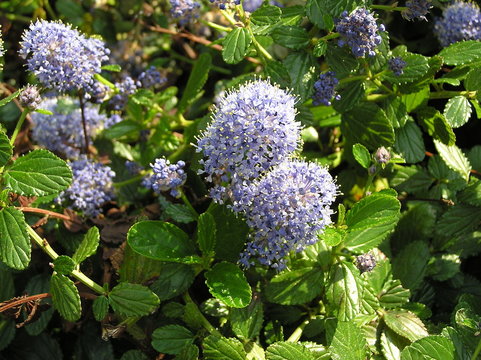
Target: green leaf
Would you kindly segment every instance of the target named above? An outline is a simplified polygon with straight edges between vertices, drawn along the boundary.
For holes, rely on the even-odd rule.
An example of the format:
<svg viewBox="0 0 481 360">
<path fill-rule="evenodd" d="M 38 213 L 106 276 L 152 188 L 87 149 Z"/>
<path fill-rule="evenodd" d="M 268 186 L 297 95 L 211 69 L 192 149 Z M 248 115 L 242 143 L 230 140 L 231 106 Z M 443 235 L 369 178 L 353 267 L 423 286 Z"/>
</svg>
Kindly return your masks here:
<svg viewBox="0 0 481 360">
<path fill-rule="evenodd" d="M 350 82 L 346 84 L 337 86 L 337 91 L 341 98 L 338 100 L 333 101 L 333 107 L 341 113 L 347 111 L 351 109 L 358 104 L 365 94 L 365 86 L 363 81 L 357 81 L 353 82 Z"/>
<path fill-rule="evenodd" d="M 359 67 L 359 62 L 352 56 L 351 52 L 344 47 L 339 47 L 333 43 L 329 42 L 327 47 L 326 56 L 326 62 L 331 66 L 331 70 L 335 72 L 337 78 L 341 79 L 356 71 Z"/>
<path fill-rule="evenodd" d="M 31 256 L 31 243 L 26 229 L 28 225 L 25 222 L 23 213 L 13 207 L 7 207 L 0 210 L 0 260 L 8 266 L 18 270 L 24 270 L 29 264 Z"/>
<path fill-rule="evenodd" d="M 0 351 L 1 351 L 7 347 L 14 338 L 15 336 L 16 330 L 15 323 L 14 321 L 10 319 L 6 319 L 2 317 L 1 319 L 0 317 Z"/>
<path fill-rule="evenodd" d="M 353 155 L 356 161 L 363 167 L 367 169 L 370 165 L 372 160 L 369 152 L 367 148 L 361 144 L 354 144 L 352 148 Z"/>
<path fill-rule="evenodd" d="M 186 346 L 191 344 L 194 340 L 194 336 L 191 331 L 184 327 L 179 325 L 167 325 L 158 328 L 153 332 L 152 336 L 152 340 L 151 344 L 154 349 L 161 353 L 172 354 L 179 354 L 182 349 Z"/>
<path fill-rule="evenodd" d="M 375 104 L 371 103 L 363 103 L 342 114 L 341 130 L 343 134 L 351 143 L 360 143 L 364 145 L 369 149 L 374 150 L 382 146 L 391 146 L 394 142 L 394 131 L 391 123 L 382 109 Z"/>
<path fill-rule="evenodd" d="M 214 251 L 216 243 L 216 230 L 217 232 L 216 223 L 214 217 L 209 213 L 204 213 L 199 216 L 198 222 L 197 235 L 197 239 L 199 247 L 202 252 L 204 256 L 208 256 Z"/>
<path fill-rule="evenodd" d="M 417 316 L 412 313 L 408 311 L 396 310 L 389 310 L 384 313 L 383 317 L 384 321 L 389 328 L 399 335 L 403 336 L 411 341 L 415 341 L 421 338 L 425 337 L 429 335 L 423 323 Z"/>
<path fill-rule="evenodd" d="M 478 227 L 481 220 L 481 208 L 469 205 L 458 204 L 448 208 L 436 224 L 436 234 L 441 237 L 450 238 L 468 233 Z"/>
<path fill-rule="evenodd" d="M 186 205 L 180 204 L 174 204 L 169 202 L 165 210 L 165 214 L 169 217 L 176 222 L 181 223 L 188 223 L 196 221 L 197 217 Z"/>
<path fill-rule="evenodd" d="M 104 319 L 108 312 L 109 306 L 109 301 L 107 297 L 103 295 L 99 295 L 93 302 L 93 304 L 92 308 L 95 319 L 100 322 Z"/>
<path fill-rule="evenodd" d="M 395 277 L 400 279 L 404 287 L 414 290 L 420 285 L 426 273 L 427 267 L 427 263 L 430 257 L 429 249 L 424 241 L 417 241 L 407 244 L 396 257 L 392 260 L 393 274 Z"/>
<path fill-rule="evenodd" d="M 172 262 L 181 262 L 186 261 L 191 258 L 194 253 L 193 247 L 187 234 L 173 224 L 160 221 L 143 221 L 135 224 L 130 228 L 127 237 L 127 241 L 132 250 L 148 258 L 156 260 Z"/>
<path fill-rule="evenodd" d="M 306 5 L 306 14 L 311 22 L 321 29 L 327 30 L 333 28 L 334 24 L 332 17 L 328 12 L 326 8 L 323 0 L 307 0 Z"/>
<path fill-rule="evenodd" d="M 228 306 L 238 308 L 242 308 L 249 305 L 252 295 L 252 290 L 244 275 L 243 271 L 239 269 L 239 267 L 231 263 L 226 262 L 222 262 L 213 266 L 210 270 L 205 273 L 206 283 L 211 294 L 223 302 Z"/>
<path fill-rule="evenodd" d="M 314 355 L 303 345 L 298 343 L 288 342 L 276 342 L 268 347 L 266 351 L 266 359 L 269 360 L 314 360 Z"/>
<path fill-rule="evenodd" d="M 42 109 L 38 109 L 38 108 L 34 110 L 35 112 L 46 115 L 53 115 L 53 112 L 48 110 Z"/>
<path fill-rule="evenodd" d="M 11 158 L 13 154 L 13 149 L 11 145 L 10 144 L 8 136 L 2 131 L 0 131 L 0 166 L 3 166 L 7 164 L 7 163 Z"/>
<path fill-rule="evenodd" d="M 199 348 L 195 345 L 191 344 L 184 347 L 175 358 L 175 360 L 198 360 L 199 356 Z"/>
<path fill-rule="evenodd" d="M 442 255 L 437 255 L 430 260 L 428 268 L 428 275 L 432 276 L 433 279 L 437 281 L 445 281 L 454 277 L 458 273 L 460 272 L 460 267 L 461 261 L 458 255 L 454 254 L 440 254 Z"/>
<path fill-rule="evenodd" d="M 162 262 L 145 257 L 133 251 L 131 247 L 127 243 L 124 249 L 123 260 L 119 272 L 121 282 L 137 283 L 141 284 L 159 276 L 162 266 Z M 138 271 L 138 269 L 142 269 L 142 271 Z"/>
<path fill-rule="evenodd" d="M 265 25 L 276 24 L 280 19 L 282 13 L 280 8 L 276 6 L 270 5 L 266 5 L 264 4 L 252 13 L 250 19 L 255 25 Z"/>
<path fill-rule="evenodd" d="M 273 82 L 278 84 L 282 87 L 289 87 L 291 84 L 291 79 L 289 73 L 286 68 L 281 62 L 275 61 L 269 61 L 264 68 L 265 74 L 272 79 Z"/>
<path fill-rule="evenodd" d="M 256 338 L 259 334 L 262 327 L 263 319 L 263 307 L 262 303 L 258 297 L 252 300 L 250 305 L 242 309 L 234 308 L 230 310 L 229 314 L 232 330 L 236 336 L 243 340 L 247 340 Z"/>
<path fill-rule="evenodd" d="M 456 96 L 448 100 L 445 107 L 444 111 L 444 115 L 447 121 L 451 126 L 453 128 L 457 128 L 467 123 L 471 115 L 472 109 L 470 104 L 468 100 L 463 96 Z"/>
<path fill-rule="evenodd" d="M 460 202 L 475 206 L 481 206 L 481 181 L 472 177 L 467 187 L 457 194 L 458 196 L 458 202 Z"/>
<path fill-rule="evenodd" d="M 109 65 L 104 65 L 100 68 L 103 70 L 114 72 L 120 72 L 121 70 L 121 66 L 117 64 L 107 64 Z"/>
<path fill-rule="evenodd" d="M 42 311 L 38 319 L 34 320 L 26 325 L 25 329 L 30 336 L 37 336 L 44 332 L 53 316 L 55 310 L 52 306 L 44 311 Z M 29 294 L 35 294 L 48 293 L 50 290 L 50 280 L 51 276 L 45 273 L 41 274 L 38 274 L 30 278 L 25 288 L 24 293 Z M 41 299 L 39 305 L 47 304 L 51 305 L 52 303 L 51 298 Z"/>
<path fill-rule="evenodd" d="M 388 281 L 384 286 L 380 294 L 378 294 L 379 299 L 380 303 L 384 308 L 388 309 L 400 307 L 409 301 L 410 293 L 408 289 L 403 288 L 400 281 L 396 279 Z"/>
<path fill-rule="evenodd" d="M 472 62 L 481 60 L 481 42 L 473 40 L 468 41 L 463 41 L 452 44 L 442 50 L 439 54 L 444 60 L 444 63 L 448 65 L 458 65 L 467 64 Z"/>
<path fill-rule="evenodd" d="M 297 26 L 277 26 L 273 31 L 271 35 L 275 42 L 278 44 L 291 49 L 298 50 L 306 48 L 309 43 L 310 39 L 307 32 L 303 27 Z"/>
<path fill-rule="evenodd" d="M 433 360 L 437 359 L 450 360 L 454 360 L 458 358 L 455 355 L 455 347 L 451 341 L 443 336 L 437 335 L 432 335 L 416 341 L 409 346 L 403 349 L 401 356 L 401 360 Z"/>
<path fill-rule="evenodd" d="M 227 359 L 232 360 L 246 360 L 246 353 L 241 342 L 234 338 L 227 338 L 214 335 L 210 335 L 204 339 L 203 344 L 203 351 L 205 360 L 223 360 Z"/>
<path fill-rule="evenodd" d="M 68 188 L 71 182 L 72 177 L 72 173 L 68 165 L 63 160 L 46 150 L 34 150 L 26 155 L 18 158 L 7 170 L 4 175 L 5 185 L 17 194 L 27 196 L 44 196 L 58 193 Z"/>
<path fill-rule="evenodd" d="M 147 287 L 137 284 L 132 284 L 123 282 L 114 287 L 109 294 L 109 303 L 113 310 L 121 315 L 130 316 L 142 316 L 150 314 L 160 303 L 159 298 Z"/>
<path fill-rule="evenodd" d="M 400 155 L 405 159 L 407 163 L 415 163 L 419 162 L 423 160 L 425 156 L 425 150 L 423 138 L 421 131 L 414 121 L 407 121 L 405 125 L 399 129 L 396 129 L 395 134 L 396 132 L 395 148 Z"/>
<path fill-rule="evenodd" d="M 17 90 L 17 91 L 13 93 L 7 97 L 0 100 L 0 107 L 4 106 L 12 100 L 20 95 L 21 90 Z"/>
<path fill-rule="evenodd" d="M 93 226 L 88 230 L 79 246 L 76 250 L 72 257 L 73 260 L 78 264 L 79 264 L 87 258 L 95 253 L 99 244 L 100 236 L 99 231 L 97 227 Z"/>
<path fill-rule="evenodd" d="M 76 265 L 75 261 L 70 257 L 65 255 L 61 255 L 55 259 L 53 263 L 54 267 L 54 271 L 55 271 L 60 274 L 64 275 L 68 275 L 75 269 Z"/>
<path fill-rule="evenodd" d="M 367 343 L 360 329 L 352 322 L 343 322 L 341 321 L 337 323 L 336 329 L 329 347 L 330 352 L 333 360 L 362 360 L 366 359 Z"/>
<path fill-rule="evenodd" d="M 268 301 L 284 305 L 292 305 L 303 304 L 309 302 L 321 293 L 323 286 L 323 273 L 321 269 L 316 267 L 308 267 L 289 271 L 285 271 L 273 277 L 271 281 L 267 285 L 265 289 L 265 295 Z"/>
<path fill-rule="evenodd" d="M 163 265 L 157 280 L 150 286 L 151 290 L 155 292 L 161 301 L 168 300 L 177 296 L 188 290 L 188 289 L 194 280 L 194 272 L 190 266 L 183 264 L 170 263 Z"/>
<path fill-rule="evenodd" d="M 122 360 L 149 360 L 148 358 L 142 351 L 138 350 L 130 350 L 122 354 L 122 357 L 119 359 Z"/>
<path fill-rule="evenodd" d="M 465 180 L 468 181 L 471 168 L 469 161 L 462 151 L 455 145 L 448 146 L 440 142 L 441 141 L 434 140 L 435 146 L 439 154 L 449 168 L 457 172 L 462 175 Z"/>
<path fill-rule="evenodd" d="M 191 103 L 195 99 L 207 80 L 212 61 L 209 53 L 204 52 L 200 55 L 195 64 L 191 72 L 184 91 L 180 100 L 177 107 L 178 113 L 182 113 Z"/>
<path fill-rule="evenodd" d="M 399 360 L 401 355 L 401 350 L 406 346 L 408 342 L 406 340 L 395 333 L 388 328 L 384 328 L 381 335 L 380 341 L 382 352 L 387 360 Z"/>
<path fill-rule="evenodd" d="M 415 92 L 411 92 L 407 94 L 402 96 L 401 99 L 405 105 L 407 112 L 411 112 L 425 105 L 429 99 L 430 91 L 429 86 L 423 86 L 419 91 Z"/>
<path fill-rule="evenodd" d="M 338 18 L 341 14 L 343 11 L 347 11 L 349 13 L 358 5 L 361 3 L 357 0 L 324 0 L 325 6 L 328 11 L 334 18 Z"/>
<path fill-rule="evenodd" d="M 336 246 L 342 242 L 344 238 L 346 232 L 338 228 L 328 227 L 326 228 L 325 228 L 323 233 L 319 235 L 319 238 L 327 245 L 333 247 L 331 246 Z"/>
<path fill-rule="evenodd" d="M 55 307 L 62 317 L 69 321 L 74 322 L 81 318 L 81 304 L 79 292 L 72 280 L 65 276 L 60 274 L 53 274 L 50 280 L 50 293 L 52 297 L 53 306 Z"/>
<path fill-rule="evenodd" d="M 130 134 L 138 134 L 142 130 L 141 125 L 133 121 L 125 120 L 112 126 L 107 129 L 105 129 L 103 133 L 106 138 L 112 140 L 117 139 Z"/>
<path fill-rule="evenodd" d="M 346 216 L 346 222 L 349 230 L 344 242 L 345 246 L 350 250 L 356 252 L 365 252 L 373 248 L 382 242 L 395 227 L 399 219 L 401 206 L 399 201 L 394 197 L 380 193 L 376 193 L 367 197 L 356 203 Z"/>
<path fill-rule="evenodd" d="M 359 272 L 352 263 L 338 263 L 333 265 L 330 272 L 329 281 L 326 292 L 326 297 L 329 303 L 329 307 L 332 308 L 332 313 L 337 317 L 339 321 L 350 321 L 360 312 L 361 296 L 362 289 L 360 285 Z"/>
<path fill-rule="evenodd" d="M 242 27 L 237 27 L 226 36 L 223 42 L 223 46 L 222 55 L 225 62 L 229 64 L 235 64 L 243 60 L 247 53 L 249 47 L 252 41 L 252 39 L 247 29 Z"/>
<path fill-rule="evenodd" d="M 418 80 L 426 74 L 430 69 L 427 57 L 417 54 L 411 53 L 407 53 L 402 55 L 402 59 L 406 62 L 406 66 L 403 70 L 402 74 L 398 76 L 391 72 L 386 75 L 386 79 L 392 83 L 397 83 L 397 84 L 414 82 Z"/>
<path fill-rule="evenodd" d="M 311 95 L 314 83 L 316 81 L 315 70 L 318 65 L 315 57 L 311 54 L 307 52 L 292 52 L 285 58 L 283 63 L 289 73 L 291 80 L 291 85 L 294 93 L 300 96 L 300 101 L 301 103 Z"/>
<path fill-rule="evenodd" d="M 451 127 L 443 115 L 437 110 L 431 107 L 423 107 L 418 113 L 418 117 L 420 124 L 426 131 L 430 135 L 441 142 L 446 145 L 454 145 L 456 138 L 454 133 Z"/>
</svg>

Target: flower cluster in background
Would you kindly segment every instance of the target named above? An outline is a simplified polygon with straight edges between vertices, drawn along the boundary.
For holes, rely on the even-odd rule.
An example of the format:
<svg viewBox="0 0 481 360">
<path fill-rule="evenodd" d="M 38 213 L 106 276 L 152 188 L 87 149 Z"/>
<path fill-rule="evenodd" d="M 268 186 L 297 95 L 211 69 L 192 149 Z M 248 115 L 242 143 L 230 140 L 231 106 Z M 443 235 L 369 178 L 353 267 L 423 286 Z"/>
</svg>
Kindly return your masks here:
<svg viewBox="0 0 481 360">
<path fill-rule="evenodd" d="M 314 84 L 313 105 L 323 105 L 330 106 L 332 99 L 340 100 L 340 95 L 336 93 L 336 89 L 335 89 L 339 82 L 339 80 L 335 77 L 335 73 L 331 71 L 325 72 L 327 73 L 320 74 L 319 78 Z"/>
<path fill-rule="evenodd" d="M 402 11 L 402 15 L 406 20 L 410 20 L 419 19 L 427 21 L 426 15 L 427 15 L 429 11 L 432 7 L 432 0 L 408 0 L 406 3 L 407 10 Z"/>
<path fill-rule="evenodd" d="M 171 9 L 170 10 L 171 16 L 179 21 L 179 25 L 183 26 L 199 16 L 200 5 L 198 2 L 191 0 L 170 0 Z"/>
<path fill-rule="evenodd" d="M 481 13 L 479 8 L 475 3 L 456 1 L 444 10 L 442 18 L 436 20 L 434 27 L 434 31 L 438 38 L 441 45 L 444 47 L 456 42 L 466 40 L 481 40 Z"/>
</svg>

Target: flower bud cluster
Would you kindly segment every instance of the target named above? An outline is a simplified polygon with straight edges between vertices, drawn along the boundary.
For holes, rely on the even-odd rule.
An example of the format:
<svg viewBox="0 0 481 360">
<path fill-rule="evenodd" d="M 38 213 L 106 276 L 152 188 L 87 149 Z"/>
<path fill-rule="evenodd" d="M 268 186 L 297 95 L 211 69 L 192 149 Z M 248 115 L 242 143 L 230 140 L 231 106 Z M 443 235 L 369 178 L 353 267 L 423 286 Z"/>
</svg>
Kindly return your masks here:
<svg viewBox="0 0 481 360">
<path fill-rule="evenodd" d="M 331 71 L 325 72 L 327 73 L 320 74 L 319 78 L 314 84 L 313 105 L 323 105 L 330 106 L 332 99 L 340 100 L 341 96 L 337 94 L 335 88 L 340 81 L 335 77 L 335 73 Z"/>
<path fill-rule="evenodd" d="M 159 194 L 165 191 L 170 191 L 170 194 L 175 197 L 179 197 L 180 193 L 179 188 L 185 183 L 187 176 L 184 171 L 185 163 L 184 161 L 179 161 L 175 164 L 171 164 L 170 161 L 163 158 L 157 158 L 151 166 L 153 170 L 153 174 L 149 177 L 144 179 L 143 184 L 145 186 L 153 189 L 155 193 Z"/>
<path fill-rule="evenodd" d="M 402 75 L 404 71 L 403 71 L 405 67 L 407 64 L 401 57 L 395 57 L 388 60 L 388 67 L 394 74 L 394 75 L 398 76 Z"/>
<path fill-rule="evenodd" d="M 27 85 L 20 93 L 18 99 L 20 103 L 24 108 L 28 108 L 29 110 L 33 110 L 38 109 L 42 100 L 40 94 L 38 87 L 37 87 L 33 85 Z"/>
</svg>

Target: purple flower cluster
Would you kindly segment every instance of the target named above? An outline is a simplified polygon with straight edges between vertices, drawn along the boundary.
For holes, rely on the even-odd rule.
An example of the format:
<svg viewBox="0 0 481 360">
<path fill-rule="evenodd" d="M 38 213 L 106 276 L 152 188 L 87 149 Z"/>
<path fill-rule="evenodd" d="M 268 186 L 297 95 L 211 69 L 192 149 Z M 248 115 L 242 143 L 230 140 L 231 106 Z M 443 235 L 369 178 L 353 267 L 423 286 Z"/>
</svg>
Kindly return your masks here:
<svg viewBox="0 0 481 360">
<path fill-rule="evenodd" d="M 233 208 L 241 211 L 245 214 L 249 227 L 255 231 L 251 236 L 252 240 L 248 243 L 245 251 L 241 254 L 240 263 L 246 267 L 253 265 L 252 257 L 257 257 L 260 263 L 281 270 L 285 265 L 285 256 L 293 250 L 298 252 L 318 241 L 317 235 L 326 225 L 330 224 L 330 217 L 332 213 L 330 206 L 334 201 L 337 193 L 337 188 L 331 176 L 326 169 L 314 163 L 309 163 L 297 160 L 287 160 L 274 167 L 263 177 L 244 187 L 242 193 L 234 203 Z"/>
<path fill-rule="evenodd" d="M 34 85 L 27 85 L 20 93 L 18 99 L 20 103 L 23 107 L 30 109 L 28 110 L 33 110 L 38 109 L 42 100 L 40 94 L 39 89 Z"/>
<path fill-rule="evenodd" d="M 371 254 L 367 253 L 367 254 L 357 256 L 356 259 L 356 265 L 358 269 L 359 269 L 361 273 L 368 272 L 372 271 L 376 265 L 377 263 L 375 257 Z"/>
<path fill-rule="evenodd" d="M 129 75 L 121 81 L 114 84 L 118 88 L 119 92 L 110 99 L 109 103 L 114 110 L 122 110 L 126 104 L 129 98 L 129 96 L 135 93 L 137 89 L 137 84 Z"/>
<path fill-rule="evenodd" d="M 407 20 L 412 20 L 416 19 L 427 20 L 426 15 L 432 7 L 432 3 L 431 0 L 407 0 L 406 5 L 407 9 L 401 12 L 401 15 Z"/>
<path fill-rule="evenodd" d="M 245 181 L 249 181 L 259 177 L 272 166 L 280 163 L 297 149 L 300 142 L 300 125 L 295 120 L 296 111 L 295 107 L 296 97 L 264 80 L 256 80 L 242 85 L 236 90 L 225 95 L 221 101 L 214 115 L 211 123 L 203 133 L 197 144 L 197 152 L 202 151 L 206 159 L 199 161 L 204 168 L 199 172 L 207 174 L 207 180 L 216 184 L 210 193 L 216 202 L 222 203 L 228 195 L 227 190 Z"/>
<path fill-rule="evenodd" d="M 338 41 L 338 45 L 342 47 L 346 44 L 350 47 L 355 57 L 364 57 L 365 55 L 374 56 L 375 52 L 374 49 L 381 43 L 382 39 L 378 32 L 379 31 L 385 31 L 384 25 L 377 25 L 376 20 L 372 14 L 366 8 L 356 8 L 350 15 L 346 10 L 342 13 L 340 18 L 336 22 L 336 31 L 343 37 Z"/>
<path fill-rule="evenodd" d="M 61 92 L 89 88 L 93 81 L 93 75 L 100 73 L 102 62 L 108 60 L 109 50 L 105 48 L 104 43 L 98 39 L 88 38 L 71 27 L 60 22 L 51 22 L 39 20 L 30 25 L 29 29 L 24 32 L 19 53 L 22 58 L 27 59 L 27 68 L 35 74 L 44 86 Z"/>
<path fill-rule="evenodd" d="M 73 178 L 71 186 L 58 197 L 58 202 L 69 201 L 71 202 L 70 208 L 83 212 L 87 217 L 94 217 L 101 213 L 101 207 L 104 203 L 113 199 L 113 180 L 115 173 L 111 168 L 100 163 L 84 158 L 69 163 L 72 170 Z"/>
<path fill-rule="evenodd" d="M 457 1 L 446 8 L 443 12 L 443 17 L 437 20 L 434 26 L 434 30 L 441 45 L 445 47 L 453 43 L 465 40 L 481 40 L 481 13 L 479 7 L 474 3 Z"/>
<path fill-rule="evenodd" d="M 395 74 L 393 75 L 399 76 L 403 74 L 403 71 L 405 67 L 407 64 L 401 57 L 395 57 L 388 60 L 388 68 Z"/>
<path fill-rule="evenodd" d="M 175 197 L 179 197 L 180 193 L 179 188 L 185 183 L 187 176 L 183 169 L 185 165 L 184 161 L 179 161 L 175 164 L 171 164 L 170 161 L 163 158 L 158 158 L 151 166 L 153 170 L 153 174 L 149 177 L 144 179 L 143 185 L 151 188 L 158 194 L 165 191 L 170 191 L 170 194 Z"/>
<path fill-rule="evenodd" d="M 199 16 L 200 5 L 197 1 L 189 0 L 170 0 L 171 8 L 170 10 L 172 17 L 179 20 L 179 24 L 182 26 L 188 23 Z"/>
<path fill-rule="evenodd" d="M 231 8 L 237 5 L 240 5 L 241 1 L 242 0 L 210 0 L 210 2 L 218 7 L 219 9 L 224 10 L 228 8 Z"/>
<path fill-rule="evenodd" d="M 138 87 L 149 88 L 154 87 L 158 85 L 161 85 L 167 81 L 167 79 L 161 75 L 159 71 L 153 66 L 150 67 L 150 68 L 140 74 L 137 81 L 137 85 Z"/>
<path fill-rule="evenodd" d="M 335 87 L 338 85 L 339 81 L 335 76 L 335 72 L 329 71 L 320 75 L 319 78 L 314 84 L 313 104 L 316 105 L 323 105 L 330 106 L 333 98 L 340 101 L 340 95 L 336 93 Z"/>
</svg>

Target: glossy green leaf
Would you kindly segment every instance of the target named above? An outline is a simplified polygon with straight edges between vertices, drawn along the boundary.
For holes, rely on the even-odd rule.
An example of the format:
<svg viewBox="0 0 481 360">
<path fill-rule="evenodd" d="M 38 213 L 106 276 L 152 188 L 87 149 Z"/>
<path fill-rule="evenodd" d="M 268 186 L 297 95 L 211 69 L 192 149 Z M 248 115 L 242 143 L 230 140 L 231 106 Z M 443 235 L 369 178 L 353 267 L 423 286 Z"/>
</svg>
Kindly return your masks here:
<svg viewBox="0 0 481 360">
<path fill-rule="evenodd" d="M 266 359 L 269 360 L 315 360 L 314 355 L 303 345 L 299 343 L 289 342 L 276 342 L 268 347 L 266 351 Z"/>
<path fill-rule="evenodd" d="M 292 52 L 284 59 L 283 64 L 288 71 L 291 79 L 291 85 L 293 92 L 301 97 L 300 102 L 304 101 L 311 95 L 314 83 L 316 81 L 315 70 L 318 65 L 314 56 L 307 52 Z"/>
<path fill-rule="evenodd" d="M 198 94 L 201 90 L 207 80 L 211 66 L 212 61 L 211 57 L 209 53 L 204 52 L 200 55 L 191 71 L 187 84 L 180 100 L 177 106 L 178 112 L 180 113 L 184 112 L 187 107 L 195 100 Z"/>
<path fill-rule="evenodd" d="M 13 207 L 7 207 L 0 210 L 0 260 L 8 266 L 18 270 L 23 270 L 29 265 L 31 256 L 31 243 L 26 229 L 28 225 L 25 222 L 23 213 Z"/>
<path fill-rule="evenodd" d="M 276 6 L 270 5 L 264 5 L 255 10 L 251 15 L 250 20 L 256 25 L 263 25 L 276 24 L 280 19 L 282 13 L 280 8 Z"/>
<path fill-rule="evenodd" d="M 162 266 L 160 274 L 155 281 L 150 287 L 157 295 L 161 301 L 167 300 L 179 295 L 188 290 L 188 289 L 194 280 L 194 272 L 190 266 L 183 264 L 169 263 Z"/>
<path fill-rule="evenodd" d="M 160 303 L 159 298 L 148 288 L 139 284 L 121 283 L 119 285 L 115 286 L 109 294 L 109 303 L 113 310 L 121 315 L 132 316 L 142 316 L 150 314 Z"/>
<path fill-rule="evenodd" d="M 456 145 L 448 146 L 439 141 L 435 140 L 434 141 L 435 146 L 439 154 L 449 168 L 457 172 L 462 175 L 465 180 L 468 181 L 471 168 L 469 161 L 463 152 Z"/>
<path fill-rule="evenodd" d="M 278 26 L 273 30 L 271 35 L 276 43 L 285 47 L 296 50 L 302 49 L 306 47 L 309 43 L 310 39 L 307 32 L 303 27 L 297 26 Z"/>
<path fill-rule="evenodd" d="M 329 350 L 333 360 L 364 360 L 366 357 L 367 344 L 362 332 L 353 322 L 345 322 L 341 321 L 338 322 L 331 342 L 329 348 Z"/>
<path fill-rule="evenodd" d="M 389 328 L 399 335 L 403 336 L 411 341 L 415 341 L 429 335 L 424 324 L 417 316 L 412 313 L 408 311 L 398 310 L 390 310 L 385 312 L 383 317 L 384 321 Z"/>
<path fill-rule="evenodd" d="M 109 301 L 107 297 L 103 295 L 96 297 L 93 303 L 93 304 L 92 308 L 94 316 L 97 321 L 101 321 L 104 319 L 108 312 L 109 306 Z"/>
<path fill-rule="evenodd" d="M 214 217 L 209 213 L 204 213 L 199 216 L 198 222 L 197 235 L 197 239 L 200 249 L 205 256 L 210 254 L 214 251 L 216 242 L 216 231 L 217 233 L 216 223 Z"/>
<path fill-rule="evenodd" d="M 427 265 L 430 255 L 429 249 L 427 245 L 424 241 L 415 241 L 406 245 L 392 261 L 393 273 L 394 277 L 400 279 L 404 287 L 414 291 L 421 283 L 426 273 Z"/>
<path fill-rule="evenodd" d="M 476 61 L 481 60 L 481 42 L 473 40 L 468 41 L 463 41 L 452 44 L 442 50 L 439 54 L 444 60 L 444 63 L 448 65 L 458 65 L 467 64 Z"/>
<path fill-rule="evenodd" d="M 76 250 L 72 257 L 73 260 L 78 264 L 79 264 L 87 258 L 95 253 L 99 244 L 100 236 L 99 231 L 97 227 L 93 226 L 88 230 L 79 246 Z"/>
<path fill-rule="evenodd" d="M 404 349 L 401 354 L 401 360 L 432 360 L 436 359 L 449 360 L 453 360 L 457 359 L 453 343 L 448 339 L 442 336 L 436 335 L 432 335 L 416 341 L 412 344 Z"/>
<path fill-rule="evenodd" d="M 407 163 L 415 163 L 419 162 L 423 160 L 425 156 L 425 149 L 422 132 L 414 121 L 407 121 L 405 125 L 399 129 L 396 129 L 396 133 L 395 148 L 398 153 L 404 158 Z"/>
<path fill-rule="evenodd" d="M 268 301 L 284 305 L 294 305 L 307 303 L 313 299 L 321 293 L 323 286 L 323 271 L 319 268 L 306 267 L 308 268 L 304 268 L 282 272 L 273 277 L 271 281 L 267 285 L 265 289 L 265 295 Z"/>
<path fill-rule="evenodd" d="M 75 268 L 76 267 L 76 263 L 74 261 L 71 257 L 64 255 L 62 255 L 58 257 L 53 261 L 54 269 L 57 273 L 65 275 L 69 275 Z"/>
<path fill-rule="evenodd" d="M 55 307 L 62 317 L 69 321 L 74 322 L 80 319 L 81 313 L 81 304 L 79 292 L 72 280 L 65 276 L 60 274 L 53 274 L 50 280 L 50 293 L 52 297 L 53 305 Z"/>
<path fill-rule="evenodd" d="M 7 164 L 7 163 L 11 158 L 13 154 L 13 149 L 11 145 L 10 144 L 8 136 L 2 131 L 0 131 L 0 166 L 3 166 Z"/>
<path fill-rule="evenodd" d="M 6 171 L 4 175 L 5 185 L 14 192 L 20 195 L 31 196 L 44 196 L 58 193 L 68 188 L 71 182 L 72 177 L 72 173 L 66 162 L 47 150 L 34 150 L 26 155 L 18 158 Z"/>
<path fill-rule="evenodd" d="M 422 77 L 429 71 L 429 67 L 428 58 L 419 54 L 407 53 L 403 54 L 402 58 L 406 63 L 405 67 L 402 74 L 396 75 L 391 72 L 386 75 L 386 79 L 391 82 L 400 84 L 405 83 L 413 82 L 418 80 Z"/>
<path fill-rule="evenodd" d="M 365 88 L 364 81 L 357 81 L 353 82 L 350 82 L 346 84 L 337 86 L 336 89 L 341 98 L 333 101 L 333 108 L 342 113 L 352 109 L 355 106 L 364 98 L 365 94 Z"/>
<path fill-rule="evenodd" d="M 327 63 L 329 63 L 331 70 L 335 72 L 337 78 L 341 78 L 345 77 L 354 72 L 359 68 L 359 63 L 348 49 L 344 47 L 340 47 L 330 42 L 327 47 L 326 56 Z M 321 0 L 315 0 L 321 2 Z"/>
<path fill-rule="evenodd" d="M 263 316 L 263 305 L 259 298 L 257 298 L 252 300 L 251 304 L 244 308 L 232 308 L 229 313 L 229 318 L 232 330 L 237 337 L 243 340 L 255 339 L 260 333 L 264 319 Z"/>
<path fill-rule="evenodd" d="M 214 335 L 210 335 L 204 339 L 202 346 L 205 360 L 246 360 L 246 353 L 241 342 L 234 338 L 229 338 L 221 337 Z"/>
<path fill-rule="evenodd" d="M 329 303 L 332 313 L 337 317 L 339 321 L 351 321 L 360 311 L 362 289 L 360 284 L 359 271 L 350 263 L 338 263 L 333 265 L 329 276 L 329 283 L 327 284 L 326 297 Z"/>
<path fill-rule="evenodd" d="M 228 33 L 223 42 L 223 46 L 222 55 L 225 62 L 229 64 L 235 64 L 243 60 L 246 55 L 250 45 L 252 41 L 252 39 L 247 29 L 242 27 L 237 27 L 232 31 Z"/>
<path fill-rule="evenodd" d="M 352 148 L 353 155 L 357 162 L 363 167 L 367 169 L 370 165 L 372 160 L 369 152 L 367 148 L 361 144 L 354 144 Z"/>
<path fill-rule="evenodd" d="M 470 104 L 467 98 L 463 96 L 456 96 L 449 99 L 444 109 L 444 115 L 447 121 L 451 126 L 453 128 L 457 128 L 467 123 L 471 115 L 472 109 Z"/>
<path fill-rule="evenodd" d="M 186 346 L 191 344 L 194 340 L 194 336 L 191 331 L 184 327 L 179 325 L 167 325 L 157 328 L 152 334 L 152 340 L 151 344 L 154 349 L 161 353 L 172 354 L 176 354 L 180 353 L 182 349 Z"/>
</svg>

